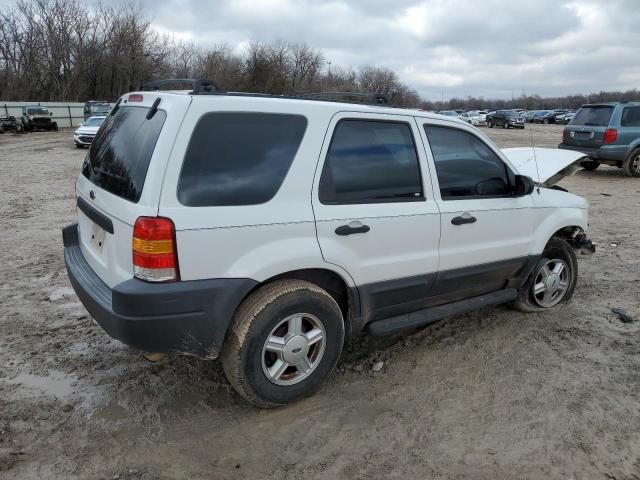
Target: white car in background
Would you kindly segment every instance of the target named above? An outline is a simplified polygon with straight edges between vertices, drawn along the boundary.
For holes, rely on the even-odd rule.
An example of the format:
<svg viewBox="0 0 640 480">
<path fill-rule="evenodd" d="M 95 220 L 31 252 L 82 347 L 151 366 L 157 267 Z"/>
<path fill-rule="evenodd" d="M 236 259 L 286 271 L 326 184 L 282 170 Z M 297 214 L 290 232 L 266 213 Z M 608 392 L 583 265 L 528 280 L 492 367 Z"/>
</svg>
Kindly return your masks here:
<svg viewBox="0 0 640 480">
<path fill-rule="evenodd" d="M 474 126 L 486 125 L 486 121 L 487 111 L 474 110 L 476 111 L 471 111 L 463 113 L 458 117 L 462 120 Z"/>
<path fill-rule="evenodd" d="M 77 148 L 83 148 L 90 145 L 98 130 L 107 116 L 93 116 L 88 118 L 85 122 L 81 123 L 74 133 L 74 141 Z"/>
</svg>

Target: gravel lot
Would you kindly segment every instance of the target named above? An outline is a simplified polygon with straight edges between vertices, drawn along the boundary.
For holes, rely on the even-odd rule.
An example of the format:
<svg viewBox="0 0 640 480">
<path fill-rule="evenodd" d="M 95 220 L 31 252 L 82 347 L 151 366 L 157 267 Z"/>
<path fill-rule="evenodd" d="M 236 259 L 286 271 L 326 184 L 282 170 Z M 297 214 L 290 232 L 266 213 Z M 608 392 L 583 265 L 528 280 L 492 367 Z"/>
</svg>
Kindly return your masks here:
<svg viewBox="0 0 640 480">
<path fill-rule="evenodd" d="M 599 244 L 596 255 L 579 257 L 580 275 L 573 302 L 548 314 L 526 315 L 501 307 L 454 317 L 410 336 L 374 340 L 366 338 L 350 344 L 335 376 L 316 396 L 284 409 L 260 412 L 244 403 L 228 385 L 218 364 L 174 355 L 155 365 L 105 334 L 88 316 L 70 288 L 63 263 L 60 228 L 74 220 L 73 182 L 86 152 L 74 148 L 70 131 L 0 137 L 0 479 L 137 479 L 352 478 L 640 479 L 640 311 L 638 290 L 640 285 L 639 180 L 624 177 L 621 170 L 605 166 L 594 172 L 582 171 L 560 184 L 591 202 L 591 239 Z M 530 146 L 532 131 L 536 146 L 556 146 L 562 127 L 538 126 L 524 130 L 485 130 L 502 146 Z M 636 321 L 624 323 L 610 310 L 620 306 Z M 382 360 L 384 367 L 375 373 L 371 367 Z"/>
</svg>

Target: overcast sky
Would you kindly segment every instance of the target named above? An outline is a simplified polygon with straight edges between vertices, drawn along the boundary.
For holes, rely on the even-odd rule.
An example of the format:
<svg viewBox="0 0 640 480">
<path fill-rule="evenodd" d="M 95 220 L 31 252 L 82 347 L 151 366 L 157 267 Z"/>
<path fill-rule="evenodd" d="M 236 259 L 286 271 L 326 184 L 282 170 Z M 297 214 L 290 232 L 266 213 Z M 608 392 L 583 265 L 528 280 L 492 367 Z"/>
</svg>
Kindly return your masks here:
<svg viewBox="0 0 640 480">
<path fill-rule="evenodd" d="M 536 93 L 546 96 L 640 87 L 640 0 L 426 0 L 144 0 L 137 0 L 152 19 L 155 30 L 196 42 L 205 46 L 225 42 L 238 49 L 251 40 L 271 41 L 277 38 L 306 42 L 313 47 L 321 49 L 332 65 L 353 66 L 372 64 L 392 68 L 403 81 L 431 100 L 469 95 L 500 98 Z"/>
</svg>

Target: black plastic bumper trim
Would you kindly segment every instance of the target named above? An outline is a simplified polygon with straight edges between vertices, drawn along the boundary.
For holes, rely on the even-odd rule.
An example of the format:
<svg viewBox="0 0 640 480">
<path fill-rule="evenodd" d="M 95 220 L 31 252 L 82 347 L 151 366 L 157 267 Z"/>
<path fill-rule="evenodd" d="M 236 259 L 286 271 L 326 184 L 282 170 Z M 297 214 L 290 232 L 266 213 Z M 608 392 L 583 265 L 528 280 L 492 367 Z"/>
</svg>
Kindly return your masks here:
<svg viewBox="0 0 640 480">
<path fill-rule="evenodd" d="M 236 308 L 257 282 L 251 279 L 214 279 L 155 284 L 132 278 L 110 289 L 93 271 L 84 257 L 78 243 L 77 223 L 63 229 L 65 263 L 71 284 L 86 309 L 108 334 L 126 344 L 148 352 L 176 352 L 189 354 L 208 359 L 216 358 L 222 346 Z"/>
<path fill-rule="evenodd" d="M 95 223 L 108 233 L 112 234 L 114 233 L 114 229 L 112 221 L 105 215 L 98 211 L 85 200 L 81 197 L 78 197 L 77 201 L 77 205 L 80 210 Z"/>
</svg>

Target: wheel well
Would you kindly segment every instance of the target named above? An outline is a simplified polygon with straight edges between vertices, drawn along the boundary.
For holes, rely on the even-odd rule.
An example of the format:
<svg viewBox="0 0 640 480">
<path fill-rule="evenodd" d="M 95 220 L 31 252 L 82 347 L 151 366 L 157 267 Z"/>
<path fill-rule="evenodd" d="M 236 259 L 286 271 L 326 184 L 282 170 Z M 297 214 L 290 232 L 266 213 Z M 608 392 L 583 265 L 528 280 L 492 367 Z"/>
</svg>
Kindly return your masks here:
<svg viewBox="0 0 640 480">
<path fill-rule="evenodd" d="M 256 287 L 259 288 L 264 285 L 280 279 L 295 279 L 304 280 L 314 284 L 322 288 L 328 292 L 340 307 L 344 320 L 348 319 L 352 300 L 350 291 L 345 281 L 337 274 L 331 270 L 321 269 L 302 269 L 283 273 L 268 279 Z"/>
<path fill-rule="evenodd" d="M 574 238 L 577 234 L 582 233 L 582 229 L 577 226 L 567 226 L 555 232 L 551 237 L 559 237 L 563 239 L 568 241 Z"/>
</svg>

